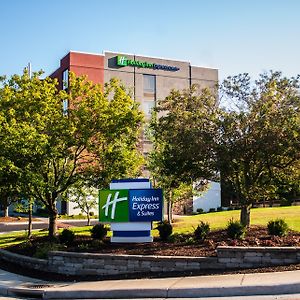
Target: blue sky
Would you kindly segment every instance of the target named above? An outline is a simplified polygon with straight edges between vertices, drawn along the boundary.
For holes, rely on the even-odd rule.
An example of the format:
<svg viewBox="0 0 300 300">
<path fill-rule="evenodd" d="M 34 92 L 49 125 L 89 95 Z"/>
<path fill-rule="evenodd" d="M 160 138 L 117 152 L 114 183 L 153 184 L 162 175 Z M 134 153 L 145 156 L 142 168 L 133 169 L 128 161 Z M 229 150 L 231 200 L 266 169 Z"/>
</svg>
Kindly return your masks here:
<svg viewBox="0 0 300 300">
<path fill-rule="evenodd" d="M 219 68 L 220 80 L 229 75 L 248 72 L 255 78 L 259 73 L 270 70 L 279 70 L 289 77 L 300 73 L 300 1 L 296 0 L 204 0 L 77 0 L 0 0 L 0 26 L 1 30 L 0 49 L 0 74 L 10 75 L 21 72 L 30 60 L 33 70 L 43 69 L 48 75 L 58 67 L 60 59 L 70 50 L 98 53 L 107 50 L 184 60 L 190 61 L 194 65 Z"/>
</svg>

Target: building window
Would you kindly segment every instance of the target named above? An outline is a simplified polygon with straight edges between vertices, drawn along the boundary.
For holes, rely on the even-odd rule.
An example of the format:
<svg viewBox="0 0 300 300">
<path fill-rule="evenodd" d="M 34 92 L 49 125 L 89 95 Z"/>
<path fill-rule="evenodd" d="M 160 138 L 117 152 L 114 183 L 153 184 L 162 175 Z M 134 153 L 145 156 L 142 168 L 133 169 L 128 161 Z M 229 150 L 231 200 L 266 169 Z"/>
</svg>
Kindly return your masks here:
<svg viewBox="0 0 300 300">
<path fill-rule="evenodd" d="M 66 116 L 68 115 L 68 105 L 69 107 L 68 103 L 68 99 L 64 99 L 66 100 L 63 100 L 62 104 L 63 108 L 63 115 Z"/>
<path fill-rule="evenodd" d="M 144 93 L 148 93 L 155 94 L 156 92 L 156 83 L 155 76 L 153 75 L 143 75 L 143 79 Z"/>
<path fill-rule="evenodd" d="M 67 69 L 63 71 L 62 76 L 62 88 L 63 90 L 67 90 L 68 89 L 69 81 L 69 70 Z"/>
<path fill-rule="evenodd" d="M 147 119 L 149 119 L 151 116 L 152 111 L 155 106 L 155 100 L 147 100 L 149 99 L 145 100 L 145 98 L 142 104 L 142 106 L 143 112 L 144 112 Z"/>
</svg>

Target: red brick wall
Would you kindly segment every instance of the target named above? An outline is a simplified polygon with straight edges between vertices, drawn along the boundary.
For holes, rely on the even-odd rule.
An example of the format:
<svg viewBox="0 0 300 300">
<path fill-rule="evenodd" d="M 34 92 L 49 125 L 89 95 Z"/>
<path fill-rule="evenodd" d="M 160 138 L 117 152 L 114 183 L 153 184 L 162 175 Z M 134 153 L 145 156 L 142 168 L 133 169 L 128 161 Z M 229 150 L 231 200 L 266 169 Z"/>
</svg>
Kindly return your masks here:
<svg viewBox="0 0 300 300">
<path fill-rule="evenodd" d="M 62 74 L 64 70 L 69 69 L 70 72 L 74 72 L 77 76 L 86 75 L 88 79 L 96 83 L 104 84 L 104 56 L 100 55 L 83 53 L 75 52 L 69 52 L 66 56 L 61 59 L 60 63 L 60 67 L 54 72 L 49 76 L 58 79 L 59 83 L 59 88 L 62 89 Z"/>
</svg>

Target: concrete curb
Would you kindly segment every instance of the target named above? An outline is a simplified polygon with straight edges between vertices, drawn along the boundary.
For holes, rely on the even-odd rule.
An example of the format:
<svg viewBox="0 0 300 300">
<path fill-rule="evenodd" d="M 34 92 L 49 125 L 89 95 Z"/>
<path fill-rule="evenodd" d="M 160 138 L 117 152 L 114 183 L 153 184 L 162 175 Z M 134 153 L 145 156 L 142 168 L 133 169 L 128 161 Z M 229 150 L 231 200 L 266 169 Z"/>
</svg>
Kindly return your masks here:
<svg viewBox="0 0 300 300">
<path fill-rule="evenodd" d="M 258 286 L 247 286 L 217 287 L 204 288 L 170 289 L 151 288 L 147 289 L 122 289 L 100 290 L 78 290 L 74 291 L 71 289 L 62 291 L 53 289 L 51 290 L 41 290 L 21 288 L 11 288 L 7 289 L 6 293 L 0 293 L 5 296 L 10 295 L 34 296 L 38 296 L 44 299 L 121 299 L 128 298 L 126 299 L 147 298 L 186 298 L 209 297 L 220 297 L 243 296 L 261 295 L 296 294 L 300 293 L 300 284 L 283 284 L 285 285 L 269 286 L 260 285 Z"/>
<path fill-rule="evenodd" d="M 6 296 L 39 297 L 45 299 L 102 299 L 147 298 L 158 299 L 175 298 L 224 297 L 262 295 L 277 295 L 300 294 L 300 270 L 295 271 L 291 271 L 272 273 L 240 274 L 204 276 L 177 277 L 150 279 L 137 279 L 115 280 L 72 282 L 52 282 L 36 280 L 3 271 L 1 275 L 3 279 L 0 282 L 0 294 Z"/>
</svg>

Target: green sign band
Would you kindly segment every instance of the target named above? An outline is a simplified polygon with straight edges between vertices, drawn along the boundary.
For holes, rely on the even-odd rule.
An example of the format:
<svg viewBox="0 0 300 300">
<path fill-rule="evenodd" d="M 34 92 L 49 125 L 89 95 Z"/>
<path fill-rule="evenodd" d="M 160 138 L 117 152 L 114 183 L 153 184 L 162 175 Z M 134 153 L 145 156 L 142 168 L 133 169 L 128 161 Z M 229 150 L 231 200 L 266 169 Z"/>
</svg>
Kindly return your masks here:
<svg viewBox="0 0 300 300">
<path fill-rule="evenodd" d="M 180 70 L 180 68 L 173 66 L 163 65 L 152 63 L 151 63 L 144 61 L 140 61 L 128 59 L 126 56 L 117 56 L 117 65 L 121 67 L 130 66 L 145 68 L 157 69 L 171 71 L 176 71 Z"/>
</svg>

